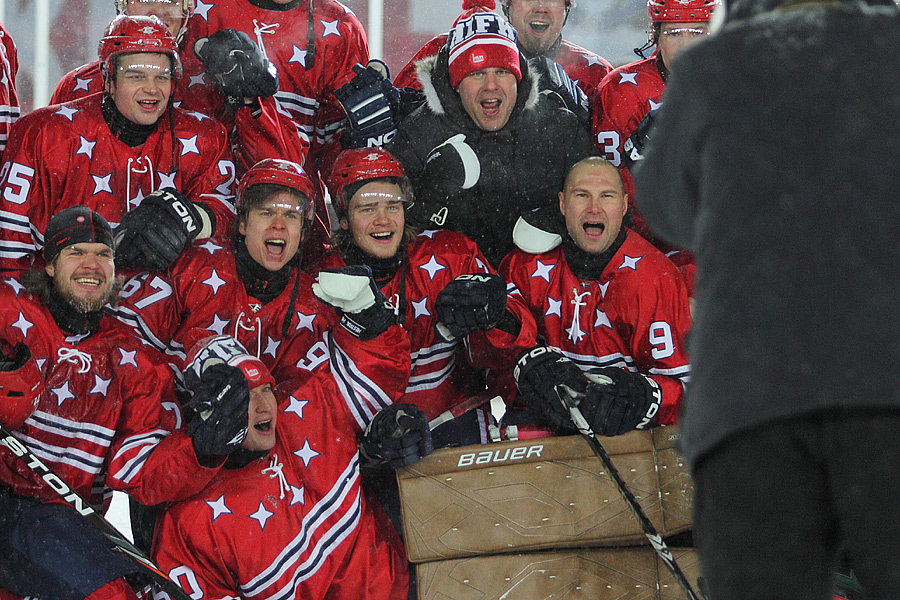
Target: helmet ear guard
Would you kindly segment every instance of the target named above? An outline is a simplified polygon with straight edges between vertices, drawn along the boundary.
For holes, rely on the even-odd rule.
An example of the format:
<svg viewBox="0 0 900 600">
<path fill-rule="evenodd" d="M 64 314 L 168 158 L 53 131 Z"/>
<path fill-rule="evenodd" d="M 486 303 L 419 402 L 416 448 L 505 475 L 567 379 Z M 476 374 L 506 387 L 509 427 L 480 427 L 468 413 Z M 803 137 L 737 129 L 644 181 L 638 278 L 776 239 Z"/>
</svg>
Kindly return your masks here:
<svg viewBox="0 0 900 600">
<path fill-rule="evenodd" d="M 356 183 L 387 178 L 396 178 L 400 180 L 401 191 L 406 199 L 407 208 L 412 205 L 414 200 L 411 187 L 402 164 L 388 152 L 380 148 L 361 148 L 344 150 L 337 158 L 327 179 L 327 186 L 332 199 L 332 204 L 339 219 L 346 216 L 350 198 L 346 197 L 345 189 Z"/>
<path fill-rule="evenodd" d="M 44 389 L 44 382 L 42 374 L 33 358 L 29 347 L 24 342 L 18 342 L 7 357 L 0 361 L 0 423 L 11 430 L 18 429 L 33 412 Z"/>
</svg>

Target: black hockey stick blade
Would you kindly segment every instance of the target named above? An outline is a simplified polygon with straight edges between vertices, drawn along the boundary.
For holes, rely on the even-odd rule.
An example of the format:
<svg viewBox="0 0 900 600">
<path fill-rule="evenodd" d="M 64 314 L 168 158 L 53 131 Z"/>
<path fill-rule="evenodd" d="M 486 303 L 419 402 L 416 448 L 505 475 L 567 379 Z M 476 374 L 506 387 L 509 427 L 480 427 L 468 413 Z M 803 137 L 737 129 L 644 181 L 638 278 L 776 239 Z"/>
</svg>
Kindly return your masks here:
<svg viewBox="0 0 900 600">
<path fill-rule="evenodd" d="M 573 401 L 565 392 L 561 393 L 557 392 L 561 402 L 568 411 L 573 422 L 576 427 L 601 461 L 617 486 L 618 490 L 637 518 L 645 535 L 661 560 L 666 564 L 680 586 L 686 594 L 689 600 L 701 600 L 684 574 L 661 535 L 651 521 L 613 463 L 611 458 L 582 414 Z"/>
<path fill-rule="evenodd" d="M 34 454 L 26 445 L 16 438 L 12 434 L 4 425 L 0 424 L 0 440 L 69 505 L 85 518 L 112 542 L 116 550 L 132 559 L 139 568 L 139 572 L 146 575 L 174 600 L 191 600 L 186 592 L 155 565 L 152 560 L 132 543 L 49 467 Z"/>
</svg>

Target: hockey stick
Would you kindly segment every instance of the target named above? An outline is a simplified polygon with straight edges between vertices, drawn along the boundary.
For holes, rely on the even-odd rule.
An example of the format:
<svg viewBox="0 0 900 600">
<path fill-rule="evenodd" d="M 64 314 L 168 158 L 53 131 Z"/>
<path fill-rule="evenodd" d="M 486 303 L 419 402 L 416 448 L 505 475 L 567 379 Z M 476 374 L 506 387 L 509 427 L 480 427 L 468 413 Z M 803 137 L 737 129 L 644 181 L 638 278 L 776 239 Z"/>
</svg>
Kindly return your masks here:
<svg viewBox="0 0 900 600">
<path fill-rule="evenodd" d="M 12 434 L 4 425 L 0 424 L 0 440 L 35 473 L 41 477 L 59 496 L 63 500 L 89 521 L 93 526 L 109 539 L 118 551 L 132 559 L 139 568 L 140 572 L 147 575 L 167 593 L 172 600 L 191 600 L 185 591 L 156 566 L 149 557 L 131 543 L 108 521 L 26 446 L 16 438 Z"/>
<path fill-rule="evenodd" d="M 689 600 L 700 600 L 678 564 L 664 540 L 646 514 L 634 495 L 627 486 L 624 480 L 595 434 L 571 397 L 566 394 L 557 392 L 561 402 L 568 411 L 575 426 L 590 445 L 594 452 L 602 462 L 616 484 L 621 495 L 632 510 L 640 523 L 644 533 L 660 558 L 667 566 L 680 586 L 687 595 Z"/>
<path fill-rule="evenodd" d="M 447 422 L 487 403 L 494 398 L 484 391 L 483 393 L 468 398 L 429 421 L 429 429 L 433 431 L 437 427 Z M 500 396 L 495 397 L 500 398 Z"/>
</svg>

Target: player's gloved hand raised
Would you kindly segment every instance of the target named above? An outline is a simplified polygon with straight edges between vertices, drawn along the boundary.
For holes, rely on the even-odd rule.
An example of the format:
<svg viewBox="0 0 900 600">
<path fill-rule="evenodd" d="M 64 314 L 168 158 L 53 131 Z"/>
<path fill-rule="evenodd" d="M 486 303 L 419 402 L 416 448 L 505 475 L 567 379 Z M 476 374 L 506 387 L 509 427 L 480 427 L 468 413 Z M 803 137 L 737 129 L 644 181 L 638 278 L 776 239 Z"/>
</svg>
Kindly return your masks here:
<svg viewBox="0 0 900 600">
<path fill-rule="evenodd" d="M 199 234 L 203 228 L 205 218 L 210 221 L 210 216 L 202 214 L 200 208 L 175 189 L 167 188 L 153 192 L 144 198 L 140 205 L 125 214 L 115 232 L 116 253 L 115 260 L 116 267 L 122 269 L 137 269 L 164 270 L 179 256 L 187 244 Z"/>
<path fill-rule="evenodd" d="M 650 135 L 656 116 L 658 109 L 652 109 L 643 118 L 634 131 L 626 140 L 623 146 L 623 159 L 626 167 L 630 170 L 635 168 L 635 164 L 643 159 L 644 150 L 650 141 Z"/>
<path fill-rule="evenodd" d="M 378 287 L 373 278 L 371 269 L 367 266 L 348 266 L 321 271 L 312 287 L 313 294 L 322 301 L 338 310 L 341 314 L 341 325 L 358 339 L 369 340 L 386 331 L 395 321 L 394 308 Z"/>
<path fill-rule="evenodd" d="M 190 385 L 191 400 L 184 406 L 188 415 L 187 432 L 191 438 L 197 456 L 201 458 L 206 457 L 226 455 L 238 449 L 248 434 L 249 426 L 249 404 L 250 396 L 249 385 L 241 370 L 224 363 L 219 363 L 206 368 L 198 380 Z"/>
<path fill-rule="evenodd" d="M 562 101 L 564 107 L 574 113 L 585 127 L 590 131 L 591 121 L 588 97 L 568 75 L 560 65 L 548 57 L 540 55 L 528 60 L 530 64 L 542 77 L 540 87 L 543 94 L 548 92 L 557 94 Z"/>
<path fill-rule="evenodd" d="M 242 106 L 245 98 L 265 98 L 274 95 L 278 90 L 277 68 L 270 62 L 263 52 L 245 32 L 228 28 L 216 32 L 207 38 L 198 39 L 194 44 L 193 51 L 203 64 L 207 75 L 224 95 L 230 106 Z"/>
<path fill-rule="evenodd" d="M 500 320 L 505 310 L 507 300 L 506 283 L 499 275 L 483 273 L 461 275 L 450 281 L 438 295 L 435 304 L 438 320 L 436 327 L 438 335 L 447 341 L 463 337 L 476 330 L 486 330 L 495 326 Z"/>
<path fill-rule="evenodd" d="M 350 126 L 346 141 L 348 148 L 380 147 L 388 142 L 396 133 L 399 121 L 401 94 L 390 82 L 387 67 L 382 61 L 373 58 L 365 68 L 360 63 L 353 66 L 355 77 L 349 82 L 335 91 L 335 95 L 347 116 Z"/>
<path fill-rule="evenodd" d="M 360 444 L 360 452 L 367 459 L 376 463 L 384 463 L 393 468 L 408 466 L 433 452 L 433 444 L 427 418 L 424 412 L 412 404 L 392 404 L 376 414 L 363 434 Z"/>
</svg>

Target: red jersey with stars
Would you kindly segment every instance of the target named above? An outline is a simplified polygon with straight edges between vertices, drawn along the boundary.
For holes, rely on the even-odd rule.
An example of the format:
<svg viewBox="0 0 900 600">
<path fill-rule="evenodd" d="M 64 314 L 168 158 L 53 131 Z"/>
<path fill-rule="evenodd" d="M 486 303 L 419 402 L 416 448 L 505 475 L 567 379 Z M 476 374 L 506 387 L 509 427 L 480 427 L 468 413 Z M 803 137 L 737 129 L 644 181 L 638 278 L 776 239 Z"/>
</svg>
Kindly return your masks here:
<svg viewBox="0 0 900 600">
<path fill-rule="evenodd" d="M 609 262 L 598 279 L 589 281 L 579 279 L 567 264 L 562 246 L 541 254 L 530 254 L 516 248 L 501 263 L 500 272 L 518 291 L 528 306 L 536 324 L 538 338 L 546 344 L 559 349 L 585 371 L 598 367 L 617 367 L 639 372 L 653 378 L 661 387 L 664 395 L 657 422 L 667 425 L 677 422 L 690 369 L 685 346 L 685 336 L 691 324 L 686 285 L 680 272 L 662 253 L 633 231 L 628 231 L 625 241 Z"/>
<path fill-rule="evenodd" d="M 216 231 L 229 231 L 234 217 L 232 202 L 235 168 L 230 156 L 226 133 L 220 124 L 204 115 L 171 109 L 161 117 L 155 130 L 142 145 L 133 148 L 113 136 L 101 112 L 101 95 L 94 95 L 65 104 L 38 109 L 20 119 L 13 128 L 0 174 L 0 269 L 25 270 L 33 253 L 43 248 L 43 233 L 50 218 L 64 208 L 82 203 L 99 213 L 115 226 L 127 210 L 139 205 L 146 195 L 160 188 L 175 188 L 195 202 L 203 202 L 216 213 Z"/>
<path fill-rule="evenodd" d="M 0 23 L 0 157 L 2 157 L 7 141 L 9 131 L 12 125 L 20 117 L 20 109 L 16 89 L 16 78 L 18 66 L 17 48 L 12 38 L 6 29 Z"/>
<path fill-rule="evenodd" d="M 356 420 L 335 397 L 342 393 L 336 381 L 321 371 L 303 383 L 284 382 L 275 389 L 280 408 L 276 420 L 276 446 L 267 456 L 238 469 L 222 469 L 210 485 L 195 497 L 172 506 L 161 519 L 154 545 L 154 560 L 196 600 L 228 598 L 343 599 L 357 598 L 394 600 L 407 598 L 408 570 L 401 543 L 377 503 L 368 501 L 361 487 Z M 369 341 L 354 340 L 343 329 L 335 330 L 335 339 L 347 349 L 350 360 L 369 363 L 390 382 L 387 393 L 401 393 L 409 373 L 409 346 L 405 335 L 397 324 L 385 333 Z"/>
<path fill-rule="evenodd" d="M 186 498 L 202 489 L 217 471 L 199 465 L 191 441 L 184 432 L 174 392 L 173 379 L 165 362 L 153 351 L 144 347 L 129 329 L 111 317 L 103 316 L 99 331 L 91 335 L 67 335 L 58 326 L 45 306 L 25 291 L 17 280 L 7 279 L 0 283 L 0 339 L 7 352 L 20 340 L 28 345 L 44 377 L 45 389 L 33 414 L 13 434 L 94 507 L 100 507 L 111 497 L 111 490 L 122 490 L 146 505 Z M 5 446 L 0 444 L 0 481 L 16 493 L 46 501 L 59 500 L 55 492 Z"/>
<path fill-rule="evenodd" d="M 480 390 L 469 389 L 475 369 L 493 366 L 477 360 L 468 348 L 468 339 L 446 342 L 437 335 L 435 329 L 437 318 L 434 306 L 438 295 L 451 280 L 462 274 L 494 272 L 475 243 L 462 234 L 449 230 L 430 230 L 421 233 L 408 247 L 406 261 L 391 280 L 382 286 L 381 290 L 397 309 L 410 339 L 412 355 L 412 370 L 402 402 L 415 404 L 432 419 Z M 510 345 L 514 343 L 513 336 L 497 329 L 479 333 L 479 343 L 485 336 L 499 345 Z M 346 266 L 339 252 L 333 251 L 325 255 L 318 268 L 322 269 Z M 362 426 L 372 417 L 356 412 Z M 512 302 L 508 306 L 514 314 L 519 304 Z"/>
<path fill-rule="evenodd" d="M 281 110 L 292 118 L 302 139 L 315 149 L 340 130 L 344 115 L 333 92 L 354 77 L 353 65 L 357 63 L 365 65 L 368 61 L 368 49 L 364 28 L 351 10 L 336 0 L 314 0 L 312 5 L 315 49 L 311 56 L 307 44 L 309 21 L 309 2 L 305 1 L 293 8 L 281 11 L 256 7 L 247 0 L 199 0 L 189 23 L 183 46 L 190 49 L 198 38 L 207 37 L 216 31 L 231 28 L 247 33 L 265 53 L 278 70 L 279 90 L 275 96 Z M 184 52 L 185 77 L 183 106 L 217 116 L 222 112 L 221 95 L 211 91 L 212 84 L 204 75 L 204 67 L 192 52 Z"/>
<path fill-rule="evenodd" d="M 234 254 L 229 240 L 196 240 L 165 272 L 140 274 L 127 281 L 120 293 L 121 302 L 113 311 L 119 319 L 135 328 L 141 337 L 166 355 L 173 369 L 179 376 L 184 367 L 185 355 L 197 341 L 211 335 L 227 334 L 237 338 L 249 352 L 262 360 L 277 380 L 300 376 L 327 361 L 327 350 L 321 340 L 338 320 L 333 308 L 319 302 L 311 292 L 312 278 L 304 272 L 295 270 L 284 290 L 267 304 L 249 295 L 237 271 Z M 287 335 L 282 334 L 284 322 L 290 310 L 291 316 Z M 298 296 L 292 300 L 295 280 L 299 277 Z"/>
</svg>

